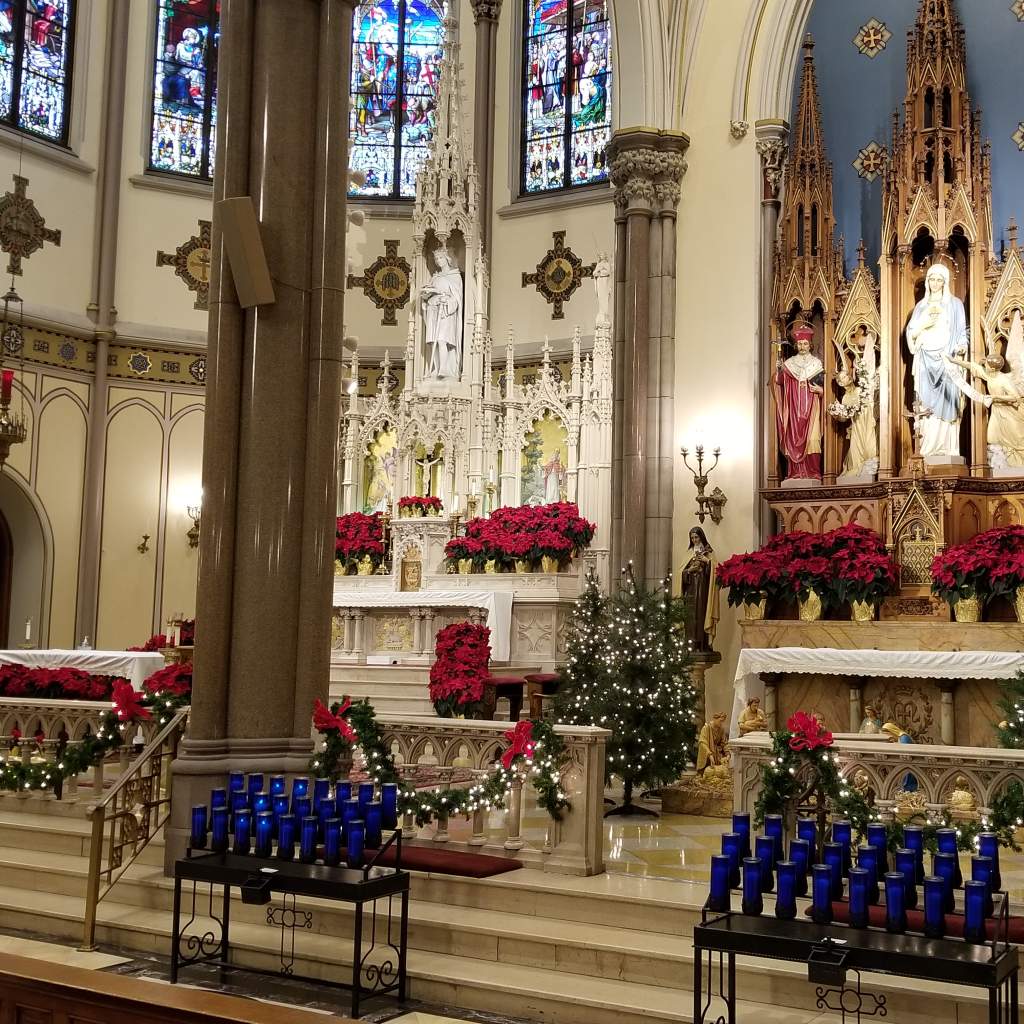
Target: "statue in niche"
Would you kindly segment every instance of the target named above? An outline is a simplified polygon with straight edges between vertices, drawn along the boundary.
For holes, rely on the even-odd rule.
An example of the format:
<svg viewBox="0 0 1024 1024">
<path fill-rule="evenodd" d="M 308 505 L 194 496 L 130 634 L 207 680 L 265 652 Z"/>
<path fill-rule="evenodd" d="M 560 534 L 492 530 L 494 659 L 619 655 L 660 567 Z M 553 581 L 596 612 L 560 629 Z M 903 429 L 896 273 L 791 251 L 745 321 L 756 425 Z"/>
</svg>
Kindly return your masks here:
<svg viewBox="0 0 1024 1024">
<path fill-rule="evenodd" d="M 433 481 L 434 475 L 433 468 L 442 463 L 443 459 L 439 445 L 433 454 L 424 452 L 423 456 L 414 460 L 420 471 L 421 477 L 419 490 L 422 497 L 433 497 Z"/>
<path fill-rule="evenodd" d="M 848 424 L 848 450 L 843 464 L 842 477 L 859 478 L 877 475 L 879 465 L 878 438 L 875 399 L 880 383 L 876 364 L 876 335 L 867 331 L 863 336 L 863 349 L 858 348 L 854 342 L 837 347 L 838 361 L 845 368 L 836 375 L 836 384 L 843 389 L 842 398 L 831 405 L 828 410 L 833 419 Z"/>
<path fill-rule="evenodd" d="M 425 380 L 459 381 L 461 369 L 464 289 L 461 274 L 449 249 L 443 244 L 438 244 L 433 255 L 437 270 L 420 292 L 425 328 L 425 341 L 428 355 Z"/>
<path fill-rule="evenodd" d="M 772 382 L 780 449 L 786 460 L 786 480 L 820 480 L 822 473 L 821 407 L 824 390 L 824 367 L 820 359 L 812 353 L 813 329 L 806 324 L 795 328 L 792 334 L 797 353 L 784 361 L 781 357 L 781 342 L 778 346 L 776 369 Z"/>
<path fill-rule="evenodd" d="M 611 262 L 608 253 L 602 252 L 598 255 L 592 275 L 594 285 L 597 308 L 596 324 L 606 326 L 611 324 L 610 310 L 612 285 L 611 276 Z"/>
<path fill-rule="evenodd" d="M 682 570 L 681 583 L 681 595 L 686 605 L 686 626 L 687 636 L 695 652 L 711 652 L 714 648 L 714 641 L 719 615 L 719 589 L 716 584 L 717 564 L 713 550 L 702 528 L 694 526 L 689 532 L 689 549 L 693 554 Z"/>
<path fill-rule="evenodd" d="M 919 431 L 920 447 L 917 454 L 927 459 L 960 458 L 960 425 L 964 387 L 963 372 L 946 358 L 950 356 L 964 357 L 969 349 L 964 303 L 951 292 L 949 269 L 937 262 L 927 271 L 925 296 L 917 305 L 906 330 L 908 347 L 913 357 L 912 370 L 915 398 L 923 413 L 915 425 Z"/>
<path fill-rule="evenodd" d="M 729 756 L 726 749 L 727 737 L 725 731 L 726 714 L 721 712 L 714 715 L 711 720 L 703 725 L 698 736 L 698 746 L 696 764 L 697 775 L 703 775 L 706 769 L 710 767 L 716 767 L 727 763 Z"/>
<path fill-rule="evenodd" d="M 543 467 L 544 479 L 544 504 L 550 504 L 559 502 L 564 489 L 564 483 L 566 475 L 566 467 L 562 464 L 560 451 L 556 449 L 553 456 Z"/>
<path fill-rule="evenodd" d="M 370 443 L 366 460 L 367 476 L 366 496 L 364 506 L 367 512 L 386 512 L 390 507 L 394 498 L 394 483 L 396 474 L 397 444 L 397 433 L 394 428 L 384 427 Z"/>
<path fill-rule="evenodd" d="M 987 427 L 987 447 L 989 464 L 996 469 L 1024 467 L 1024 322 L 1018 309 L 1014 314 L 1007 342 L 1005 361 L 995 348 L 990 337 L 986 339 L 987 355 L 983 363 L 976 363 L 954 357 L 946 357 L 950 363 L 967 370 L 986 383 L 988 394 L 983 396 L 973 389 L 968 392 L 969 396 L 985 405 L 989 411 Z"/>
</svg>

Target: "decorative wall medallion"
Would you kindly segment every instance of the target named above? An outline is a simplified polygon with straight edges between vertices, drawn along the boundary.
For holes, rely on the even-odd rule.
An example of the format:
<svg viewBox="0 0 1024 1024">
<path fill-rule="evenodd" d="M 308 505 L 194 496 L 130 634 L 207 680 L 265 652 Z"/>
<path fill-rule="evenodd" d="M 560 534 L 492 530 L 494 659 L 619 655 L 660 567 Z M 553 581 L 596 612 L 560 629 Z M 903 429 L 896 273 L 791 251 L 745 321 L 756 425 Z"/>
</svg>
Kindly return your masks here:
<svg viewBox="0 0 1024 1024">
<path fill-rule="evenodd" d="M 1024 0 L 1016 0 L 1010 5 L 1010 9 L 1019 21 L 1024 21 Z"/>
<path fill-rule="evenodd" d="M 585 278 L 592 277 L 596 264 L 583 265 L 582 260 L 569 248 L 565 246 L 565 231 L 553 232 L 554 245 L 544 256 L 533 273 L 522 272 L 522 288 L 531 285 L 554 307 L 551 319 L 564 319 L 563 307 Z"/>
<path fill-rule="evenodd" d="M 859 151 L 857 159 L 853 162 L 853 166 L 857 171 L 859 176 L 872 183 L 884 170 L 888 161 L 888 153 L 887 148 L 873 141 Z"/>
<path fill-rule="evenodd" d="M 196 296 L 194 309 L 208 310 L 208 302 L 211 260 L 211 222 L 206 220 L 198 220 L 199 234 L 192 236 L 172 253 L 158 251 L 156 263 L 158 267 L 169 266 L 174 268 L 176 274 Z"/>
<path fill-rule="evenodd" d="M 1019 123 L 1017 128 L 1012 137 L 1019 150 L 1024 151 L 1024 121 Z M 1024 0 L 1020 1 L 1024 4 Z"/>
<path fill-rule="evenodd" d="M 59 247 L 61 242 L 61 231 L 45 228 L 45 221 L 32 200 L 25 195 L 30 180 L 19 175 L 13 175 L 14 191 L 5 193 L 0 200 L 0 249 L 11 256 L 5 272 L 17 275 L 22 275 L 21 260 L 28 258 L 47 241 Z"/>
<path fill-rule="evenodd" d="M 405 257 L 398 254 L 399 240 L 384 240 L 385 254 L 377 258 L 360 276 L 349 274 L 347 278 L 347 288 L 360 287 L 365 295 L 373 301 L 376 308 L 385 310 L 381 325 L 388 326 L 397 326 L 396 311 L 406 306 L 410 296 L 411 267 Z"/>
<path fill-rule="evenodd" d="M 60 358 L 68 362 L 75 360 L 77 354 L 77 350 L 74 344 L 69 341 L 65 341 L 60 347 L 58 351 Z"/>
<path fill-rule="evenodd" d="M 206 356 L 199 356 L 189 364 L 188 372 L 198 384 L 205 384 L 206 380 Z"/>
<path fill-rule="evenodd" d="M 3 352 L 8 355 L 15 355 L 23 349 L 24 345 L 24 336 L 23 331 L 20 325 L 11 323 L 7 325 L 2 334 Z"/>
<path fill-rule="evenodd" d="M 132 353 L 128 361 L 128 368 L 139 377 L 149 372 L 152 366 L 151 360 L 149 356 L 142 352 L 137 351 Z"/>
<path fill-rule="evenodd" d="M 884 23 L 875 18 L 871 19 L 863 25 L 853 40 L 855 46 L 861 54 L 874 58 L 884 49 L 893 35 Z"/>
</svg>

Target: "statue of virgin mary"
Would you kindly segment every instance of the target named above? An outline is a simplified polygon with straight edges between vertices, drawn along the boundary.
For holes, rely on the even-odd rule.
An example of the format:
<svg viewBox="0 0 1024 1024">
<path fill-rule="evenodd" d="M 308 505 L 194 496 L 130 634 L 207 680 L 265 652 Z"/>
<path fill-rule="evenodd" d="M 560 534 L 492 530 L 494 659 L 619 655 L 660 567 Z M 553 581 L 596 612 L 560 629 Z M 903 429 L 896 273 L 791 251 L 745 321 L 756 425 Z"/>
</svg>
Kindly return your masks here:
<svg viewBox="0 0 1024 1024">
<path fill-rule="evenodd" d="M 907 343 L 913 357 L 912 372 L 915 396 L 924 413 L 920 420 L 920 456 L 933 459 L 960 458 L 960 423 L 963 403 L 961 370 L 945 358 L 953 356 L 962 358 L 968 351 L 968 338 L 964 303 L 951 293 L 949 269 L 937 262 L 927 271 L 925 296 L 917 305 L 906 330 Z"/>
</svg>

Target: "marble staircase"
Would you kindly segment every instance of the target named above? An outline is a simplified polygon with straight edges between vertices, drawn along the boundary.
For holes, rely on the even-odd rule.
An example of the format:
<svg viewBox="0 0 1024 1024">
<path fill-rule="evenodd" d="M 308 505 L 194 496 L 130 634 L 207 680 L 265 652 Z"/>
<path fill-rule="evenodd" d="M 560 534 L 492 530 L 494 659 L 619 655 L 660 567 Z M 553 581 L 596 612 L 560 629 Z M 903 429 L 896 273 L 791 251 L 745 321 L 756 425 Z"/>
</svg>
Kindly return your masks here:
<svg viewBox="0 0 1024 1024">
<path fill-rule="evenodd" d="M 493 1012 L 555 1024 L 637 1024 L 646 1021 L 678 1023 L 692 1020 L 692 932 L 706 890 L 699 884 L 609 874 L 575 879 L 524 869 L 485 881 L 433 875 L 414 875 L 410 912 L 409 963 L 412 996 L 425 1002 Z M 22 810 L 14 797 L 0 799 L 0 919 L 6 927 L 74 940 L 80 939 L 87 871 L 88 823 L 85 819 Z M 156 840 L 99 907 L 97 938 L 100 945 L 167 955 L 171 925 L 172 885 L 162 874 L 163 843 Z M 757 1020 L 770 1024 L 806 1024 L 820 1015 L 803 966 L 741 961 L 738 988 Z M 870 977 L 867 986 L 888 996 L 889 1018 L 907 1024 L 984 1021 L 988 1003 L 961 990 Z M 313 932 L 298 935 L 296 973 L 327 978 L 345 976 L 352 919 L 347 907 L 311 900 L 302 902 L 315 913 Z M 236 899 L 232 907 L 232 937 L 238 962 L 273 970 L 277 965 L 280 933 L 266 924 L 266 908 L 246 906 Z"/>
</svg>

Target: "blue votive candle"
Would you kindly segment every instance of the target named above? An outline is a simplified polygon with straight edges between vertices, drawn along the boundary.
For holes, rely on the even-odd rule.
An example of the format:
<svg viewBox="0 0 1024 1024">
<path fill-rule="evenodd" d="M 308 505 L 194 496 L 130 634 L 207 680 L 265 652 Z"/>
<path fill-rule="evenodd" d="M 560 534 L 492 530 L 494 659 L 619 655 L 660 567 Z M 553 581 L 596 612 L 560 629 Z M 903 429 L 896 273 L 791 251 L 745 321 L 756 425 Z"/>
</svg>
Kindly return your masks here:
<svg viewBox="0 0 1024 1024">
<path fill-rule="evenodd" d="M 362 782 L 358 784 L 358 802 L 362 813 L 366 804 L 373 800 L 374 796 L 375 787 L 373 782 Z"/>
<path fill-rule="evenodd" d="M 313 807 L 318 810 L 321 803 L 329 797 L 330 793 L 330 779 L 325 777 L 319 777 L 314 780 L 313 799 Z"/>
<path fill-rule="evenodd" d="M 742 911 L 745 915 L 758 916 L 763 912 L 763 901 L 761 883 L 762 860 L 757 857 L 748 857 L 743 859 L 743 872 Z"/>
<path fill-rule="evenodd" d="M 302 863 L 311 864 L 316 861 L 317 848 L 318 818 L 310 814 L 301 818 L 300 825 L 299 859 Z"/>
<path fill-rule="evenodd" d="M 796 863 L 795 896 L 806 896 L 808 890 L 807 879 L 811 857 L 811 847 L 807 840 L 797 838 L 790 841 L 790 861 Z"/>
<path fill-rule="evenodd" d="M 960 888 L 963 884 L 963 879 L 959 863 L 959 856 L 957 844 L 957 832 L 953 829 L 937 829 L 936 834 L 939 852 L 954 855 L 955 871 L 953 877 L 953 888 Z"/>
<path fill-rule="evenodd" d="M 985 907 L 985 917 L 992 917 L 994 910 L 994 902 L 992 896 L 992 885 L 991 881 L 992 869 L 992 863 L 990 858 L 986 856 L 974 855 L 971 862 L 972 874 L 972 880 L 984 882 L 986 886 L 987 897 Z"/>
<path fill-rule="evenodd" d="M 819 924 L 827 924 L 832 922 L 832 868 L 826 864 L 815 864 L 812 869 L 812 920 Z"/>
<path fill-rule="evenodd" d="M 316 815 L 319 821 L 318 828 L 318 837 L 323 840 L 325 833 L 326 820 L 337 817 L 337 809 L 333 799 L 324 799 L 319 805 Z"/>
<path fill-rule="evenodd" d="M 849 923 L 852 928 L 866 928 L 869 923 L 869 913 L 867 899 L 867 888 L 870 872 L 866 869 L 858 867 L 851 867 L 849 873 Z"/>
<path fill-rule="evenodd" d="M 308 796 L 297 797 L 293 796 L 291 804 L 291 811 L 300 819 L 312 815 L 312 799 Z"/>
<path fill-rule="evenodd" d="M 381 789 L 382 825 L 384 829 L 393 830 L 398 826 L 398 785 L 394 783 L 383 783 Z M 737 881 L 735 887 L 739 887 L 739 871 L 738 866 L 736 875 Z"/>
<path fill-rule="evenodd" d="M 866 883 L 866 898 L 869 906 L 879 904 L 879 890 L 877 864 L 877 849 L 870 845 L 860 845 L 857 852 L 857 860 L 858 866 L 868 871 L 868 877 Z"/>
<path fill-rule="evenodd" d="M 236 771 L 231 771 L 228 776 L 229 780 L 229 784 L 228 788 L 230 792 L 244 792 L 246 788 L 246 776 L 244 772 Z"/>
<path fill-rule="evenodd" d="M 917 859 L 914 851 L 906 848 L 900 848 L 895 851 L 894 860 L 896 871 L 904 874 L 905 906 L 908 911 L 917 908 L 917 894 L 916 881 Z"/>
<path fill-rule="evenodd" d="M 969 880 L 964 883 L 965 897 L 964 922 L 964 941 L 972 943 L 984 943 L 986 939 L 986 910 L 985 906 L 988 895 L 988 882 Z"/>
<path fill-rule="evenodd" d="M 191 824 L 189 846 L 194 849 L 205 849 L 207 840 L 207 833 L 208 813 L 206 805 L 194 805 L 191 811 Z"/>
<path fill-rule="evenodd" d="M 261 811 L 256 814 L 255 839 L 255 856 L 263 858 L 269 858 L 272 852 L 273 830 L 274 819 L 272 811 Z"/>
<path fill-rule="evenodd" d="M 796 917 L 796 884 L 799 871 L 796 862 L 783 860 L 777 863 L 777 889 L 775 914 L 778 919 L 791 920 Z M 803 879 L 806 883 L 806 875 Z"/>
<path fill-rule="evenodd" d="M 347 837 L 348 825 L 355 820 L 360 820 L 359 806 L 358 799 L 352 798 L 339 805 L 341 814 L 343 838 Z"/>
<path fill-rule="evenodd" d="M 217 807 L 228 807 L 228 791 L 223 788 L 216 788 L 211 790 L 211 798 L 210 805 L 211 809 Z"/>
<path fill-rule="evenodd" d="M 922 884 L 925 876 L 924 871 L 924 834 L 923 827 L 908 825 L 904 827 L 904 837 L 903 844 L 905 848 L 913 850 L 915 855 L 916 869 L 916 884 Z"/>
<path fill-rule="evenodd" d="M 944 884 L 943 897 L 943 912 L 947 914 L 954 912 L 955 902 L 955 890 L 954 879 L 959 871 L 956 854 L 940 852 L 933 856 L 933 874 L 941 878 Z"/>
<path fill-rule="evenodd" d="M 237 813 L 241 810 L 249 808 L 247 793 L 243 790 L 237 790 L 231 792 L 231 804 L 232 820 Z"/>
<path fill-rule="evenodd" d="M 234 839 L 233 850 L 234 854 L 246 855 L 250 853 L 251 824 L 251 812 L 247 807 L 236 811 L 234 817 Z"/>
<path fill-rule="evenodd" d="M 382 842 L 382 813 L 380 801 L 371 801 L 366 804 L 365 811 L 365 844 L 367 848 L 379 849 Z"/>
<path fill-rule="evenodd" d="M 945 902 L 946 880 L 937 876 L 926 876 L 923 881 L 924 925 L 924 935 L 929 938 L 943 938 L 945 934 Z"/>
<path fill-rule="evenodd" d="M 843 896 L 843 849 L 840 844 L 830 842 L 823 844 L 822 862 L 832 870 L 832 900 L 841 900 Z"/>
<path fill-rule="evenodd" d="M 335 787 L 335 798 L 339 808 L 343 801 L 351 799 L 352 795 L 352 786 L 350 782 L 346 781 L 339 781 Z"/>
<path fill-rule="evenodd" d="M 252 809 L 255 814 L 266 812 L 272 810 L 271 798 L 270 791 L 262 790 L 252 795 Z"/>
<path fill-rule="evenodd" d="M 886 900 L 886 930 L 895 934 L 905 933 L 907 926 L 905 899 L 905 879 L 902 872 L 887 872 L 884 877 Z"/>
<path fill-rule="evenodd" d="M 289 807 L 289 799 L 287 793 L 283 794 L 277 794 L 272 797 L 272 808 L 274 816 L 274 822 L 275 836 L 277 833 L 277 821 L 284 815 L 288 813 Z"/>
<path fill-rule="evenodd" d="M 708 905 L 708 909 L 714 912 L 725 913 L 731 911 L 731 892 L 730 879 L 731 865 L 730 856 L 723 854 L 712 854 L 711 859 L 710 890 Z"/>
<path fill-rule="evenodd" d="M 271 776 L 269 790 L 273 798 L 274 797 L 287 794 L 286 778 L 282 775 Z"/>
<path fill-rule="evenodd" d="M 875 847 L 878 852 L 877 861 L 877 870 L 880 878 L 887 873 L 888 868 L 887 845 L 887 835 L 886 826 L 880 823 L 868 824 L 867 831 L 867 844 Z"/>
<path fill-rule="evenodd" d="M 324 823 L 324 851 L 323 860 L 325 865 L 333 867 L 339 865 L 341 858 L 341 820 L 336 817 L 329 817 Z"/>
<path fill-rule="evenodd" d="M 264 788 L 264 776 L 260 773 L 253 773 L 248 776 L 247 783 L 247 790 L 251 806 L 251 804 L 257 793 L 261 792 Z"/>
<path fill-rule="evenodd" d="M 772 859 L 772 869 L 784 856 L 783 836 L 784 832 L 784 821 L 782 815 L 774 814 L 766 814 L 764 821 L 764 835 L 772 838 L 774 842 L 774 851 Z"/>
<path fill-rule="evenodd" d="M 721 853 L 729 858 L 730 867 L 729 874 L 729 888 L 739 888 L 741 883 L 741 876 L 740 867 L 741 857 L 740 853 L 741 841 L 740 834 L 733 832 L 722 833 L 721 842 Z"/>
<path fill-rule="evenodd" d="M 844 850 L 844 874 L 848 875 L 852 862 L 852 826 L 850 822 L 842 819 L 833 821 L 831 831 L 832 841 L 840 844 Z"/>
<path fill-rule="evenodd" d="M 308 777 L 296 777 L 292 783 L 292 797 L 293 801 L 297 798 L 302 798 L 309 795 L 309 781 Z"/>
<path fill-rule="evenodd" d="M 991 889 L 994 893 L 1002 889 L 1001 875 L 999 864 L 999 848 L 998 837 L 992 832 L 983 832 L 978 834 L 979 846 L 978 851 L 981 856 L 989 857 L 992 862 L 991 877 Z"/>
<path fill-rule="evenodd" d="M 277 823 L 278 827 L 278 834 L 277 857 L 282 860 L 290 861 L 294 859 L 295 853 L 295 843 L 297 820 L 293 814 L 285 814 L 280 816 Z"/>
<path fill-rule="evenodd" d="M 774 863 L 775 841 L 773 836 L 758 836 L 755 840 L 755 856 L 762 861 L 761 878 L 761 886 L 762 892 L 772 892 L 774 887 L 774 874 L 773 869 Z"/>
<path fill-rule="evenodd" d="M 218 806 L 213 808 L 211 812 L 211 849 L 215 852 L 224 852 L 228 849 L 229 821 L 229 813 L 227 807 Z"/>
<path fill-rule="evenodd" d="M 812 849 L 816 849 L 817 837 L 817 828 L 815 818 L 804 817 L 797 820 L 796 827 L 797 837 L 808 842 Z"/>
<path fill-rule="evenodd" d="M 348 824 L 346 840 L 347 858 L 347 863 L 350 868 L 356 869 L 362 867 L 364 854 L 364 822 L 360 819 L 353 819 Z"/>
<path fill-rule="evenodd" d="M 751 849 L 750 836 L 751 832 L 750 815 L 748 812 L 735 812 L 732 816 L 732 830 L 740 834 L 741 838 L 741 859 L 745 859 L 751 857 Z"/>
</svg>

